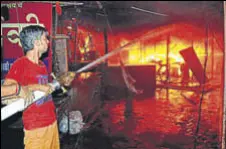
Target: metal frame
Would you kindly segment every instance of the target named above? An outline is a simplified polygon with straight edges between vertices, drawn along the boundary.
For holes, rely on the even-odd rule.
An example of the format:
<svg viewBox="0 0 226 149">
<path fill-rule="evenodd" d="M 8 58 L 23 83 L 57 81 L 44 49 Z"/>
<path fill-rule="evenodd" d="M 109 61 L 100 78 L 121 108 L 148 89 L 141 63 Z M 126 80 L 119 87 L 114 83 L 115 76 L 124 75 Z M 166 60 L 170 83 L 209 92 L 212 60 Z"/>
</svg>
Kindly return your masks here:
<svg viewBox="0 0 226 149">
<path fill-rule="evenodd" d="M 75 2 L 77 1 L 71 2 L 59 1 L 20 1 L 24 3 L 24 2 L 28 2 L 31 3 L 29 2 L 40 3 L 48 3 L 53 4 L 53 7 L 55 7 L 54 3 L 55 4 L 57 3 L 55 2 L 59 2 L 61 6 L 62 6 L 77 5 L 75 6 L 79 5 L 83 5 L 85 3 L 79 2 Z"/>
</svg>

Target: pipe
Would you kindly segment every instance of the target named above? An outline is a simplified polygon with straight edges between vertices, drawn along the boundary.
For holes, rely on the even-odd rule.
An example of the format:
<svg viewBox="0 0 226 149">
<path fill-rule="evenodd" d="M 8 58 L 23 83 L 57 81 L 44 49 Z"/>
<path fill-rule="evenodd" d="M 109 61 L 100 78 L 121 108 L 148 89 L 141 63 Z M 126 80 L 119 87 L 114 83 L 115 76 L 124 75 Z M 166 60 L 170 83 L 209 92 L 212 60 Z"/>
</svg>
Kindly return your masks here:
<svg viewBox="0 0 226 149">
<path fill-rule="evenodd" d="M 68 2 L 60 1 L 60 4 L 67 5 L 82 5 L 85 3 L 79 2 Z M 29 2 L 40 3 L 45 3 L 56 4 L 57 1 L 21 1 L 24 3 L 24 2 L 28 2 L 31 3 Z"/>
<path fill-rule="evenodd" d="M 225 129 L 226 125 L 225 127 L 226 123 L 226 68 L 225 70 L 226 62 L 226 3 L 224 0 L 224 92 L 223 107 L 223 119 L 222 126 L 223 124 L 222 128 L 223 127 L 222 144 L 222 149 L 225 149 L 226 147 L 225 148 L 226 144 L 225 142 L 226 138 L 225 136 L 226 134 L 226 127 Z"/>
</svg>

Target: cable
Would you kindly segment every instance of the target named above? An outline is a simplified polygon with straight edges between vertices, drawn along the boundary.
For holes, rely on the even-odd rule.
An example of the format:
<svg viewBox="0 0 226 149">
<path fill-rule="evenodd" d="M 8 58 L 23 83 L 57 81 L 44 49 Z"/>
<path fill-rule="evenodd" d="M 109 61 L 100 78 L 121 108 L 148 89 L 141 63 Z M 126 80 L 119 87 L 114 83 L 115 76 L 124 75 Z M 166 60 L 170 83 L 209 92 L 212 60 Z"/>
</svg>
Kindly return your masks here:
<svg viewBox="0 0 226 149">
<path fill-rule="evenodd" d="M 199 131 L 200 127 L 200 123 L 202 114 L 202 107 L 204 92 L 204 85 L 202 85 L 202 91 L 199 103 L 198 116 L 197 124 L 196 129 L 194 136 L 195 137 L 193 149 L 196 149 L 198 141 L 197 138 Z M 206 37 L 207 39 L 205 41 L 205 54 L 204 69 L 204 73 L 203 77 L 204 81 L 203 81 L 205 84 L 206 80 L 206 76 L 205 78 L 207 64 L 208 56 L 208 22 L 206 22 L 206 33 L 207 37 Z"/>
<path fill-rule="evenodd" d="M 97 4 L 99 9 L 103 11 L 104 15 L 105 16 L 107 25 L 111 33 L 113 33 L 112 28 L 109 21 L 108 16 L 105 9 L 101 3 L 100 1 L 96 1 Z"/>
</svg>

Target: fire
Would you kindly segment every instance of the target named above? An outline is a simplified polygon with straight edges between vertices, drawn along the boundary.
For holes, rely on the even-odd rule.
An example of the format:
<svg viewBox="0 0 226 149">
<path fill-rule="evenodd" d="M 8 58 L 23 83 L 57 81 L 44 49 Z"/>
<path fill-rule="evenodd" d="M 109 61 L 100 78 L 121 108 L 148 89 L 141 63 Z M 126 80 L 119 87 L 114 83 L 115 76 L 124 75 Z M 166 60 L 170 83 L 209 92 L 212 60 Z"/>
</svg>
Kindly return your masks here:
<svg viewBox="0 0 226 149">
<path fill-rule="evenodd" d="M 92 74 L 92 72 L 88 72 L 84 73 L 81 73 L 79 76 L 79 80 L 84 80 L 89 78 Z"/>
<path fill-rule="evenodd" d="M 181 76 L 182 72 L 181 71 L 181 66 L 184 62 L 183 58 L 182 57 L 179 52 L 184 49 L 189 47 L 192 46 L 194 47 L 201 62 L 203 58 L 202 56 L 205 54 L 205 51 L 202 43 L 199 42 L 193 43 L 181 40 L 177 38 L 173 37 L 171 37 L 170 42 L 168 47 L 167 47 L 167 43 L 166 40 L 160 41 L 158 42 L 153 45 L 145 44 L 145 41 L 140 40 L 142 41 L 137 42 L 130 46 L 123 49 L 128 51 L 128 56 L 126 60 L 123 61 L 127 61 L 127 65 L 141 65 L 146 64 L 144 65 L 151 64 L 156 64 L 156 68 L 157 70 L 164 65 L 165 66 L 167 63 L 167 48 L 168 48 L 169 48 L 169 63 L 171 71 L 175 71 L 176 75 Z M 130 42 L 131 41 L 122 38 L 119 44 L 122 46 Z M 163 67 L 160 71 L 161 73 L 165 73 L 166 71 L 166 67 Z M 190 77 L 192 75 L 191 71 L 190 73 Z"/>
<path fill-rule="evenodd" d="M 86 36 L 84 42 L 85 43 L 81 45 L 80 43 L 79 48 L 79 49 L 82 54 L 84 54 L 84 53 L 89 51 L 90 50 L 89 47 L 89 36 Z"/>
<path fill-rule="evenodd" d="M 182 24 L 174 24 L 160 27 L 153 29 L 145 29 L 146 31 L 133 30 L 130 32 L 119 32 L 113 35 L 109 34 L 108 37 L 108 48 L 109 52 L 126 44 L 133 41 L 135 39 L 140 38 L 140 40 L 133 44 L 129 46 L 124 48 L 121 53 L 122 58 L 126 65 L 156 65 L 156 73 L 159 69 L 162 74 L 166 74 L 167 54 L 167 48 L 169 51 L 168 55 L 169 65 L 169 73 L 177 74 L 175 76 L 182 76 L 181 68 L 181 64 L 185 63 L 183 58 L 180 53 L 180 51 L 189 47 L 193 47 L 201 63 L 203 64 L 206 53 L 205 52 L 205 30 L 194 26 L 181 23 Z M 84 56 L 86 52 L 94 50 L 89 46 L 93 39 L 90 39 L 90 35 L 92 35 L 96 50 L 100 52 L 104 55 L 105 48 L 104 43 L 104 39 L 93 31 L 89 31 L 85 29 L 81 29 L 79 34 L 83 35 L 78 39 L 83 40 L 78 42 L 78 49 L 82 55 L 81 60 L 87 60 Z M 119 65 L 118 59 L 118 55 L 109 58 L 108 65 Z M 209 37 L 208 40 L 213 40 L 213 37 Z M 189 73 L 190 77 L 192 76 L 191 70 Z M 209 45 L 210 43 L 213 41 L 209 41 Z M 208 47 L 211 48 L 211 45 Z"/>
</svg>

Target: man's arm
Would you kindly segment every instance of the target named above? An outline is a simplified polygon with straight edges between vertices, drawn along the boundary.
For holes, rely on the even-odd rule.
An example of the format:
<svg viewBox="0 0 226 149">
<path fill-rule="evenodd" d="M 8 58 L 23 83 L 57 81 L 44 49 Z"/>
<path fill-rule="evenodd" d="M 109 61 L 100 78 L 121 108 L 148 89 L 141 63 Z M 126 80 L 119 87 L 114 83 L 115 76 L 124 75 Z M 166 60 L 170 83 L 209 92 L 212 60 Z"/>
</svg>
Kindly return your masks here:
<svg viewBox="0 0 226 149">
<path fill-rule="evenodd" d="M 10 79 L 6 79 L 1 87 L 1 95 L 2 97 L 6 96 L 15 95 L 17 94 L 18 90 L 19 87 L 17 82 L 14 80 Z"/>
<path fill-rule="evenodd" d="M 1 87 L 1 95 L 2 97 L 10 95 L 19 95 L 17 96 L 21 97 L 25 99 L 28 98 L 28 95 L 31 96 L 30 94 L 32 94 L 31 91 L 34 91 L 39 90 L 45 92 L 47 94 L 48 94 L 52 93 L 54 89 L 50 85 L 46 84 L 32 84 L 25 86 L 19 86 L 18 82 L 16 80 L 10 79 L 5 79 L 4 83 Z M 73 72 L 66 72 L 60 77 L 58 81 L 62 84 L 66 86 L 69 86 L 73 80 L 75 76 L 75 73 Z M 20 90 L 17 89 L 20 87 Z"/>
<path fill-rule="evenodd" d="M 16 80 L 10 79 L 5 79 L 5 80 L 2 86 L 1 87 L 1 91 L 2 95 L 1 95 L 3 104 L 4 102 L 9 104 L 11 99 L 12 100 L 11 102 L 16 99 L 18 98 L 22 98 L 25 99 L 26 103 L 30 103 L 32 102 L 34 97 L 33 96 L 33 92 L 31 91 L 35 91 L 38 90 L 42 91 L 46 93 L 46 95 L 51 94 L 54 89 L 49 85 L 48 84 L 44 85 L 39 84 L 35 84 L 24 86 L 20 86 Z M 6 101 L 5 102 L 4 97 L 5 95 L 5 100 L 7 96 L 8 97 Z M 12 93 L 14 94 L 11 94 Z"/>
<path fill-rule="evenodd" d="M 18 86 L 17 84 L 13 84 L 9 85 L 2 85 L 1 88 L 1 95 L 2 97 L 7 96 L 16 95 L 17 94 Z"/>
<path fill-rule="evenodd" d="M 24 98 L 26 100 L 32 100 L 33 97 L 31 92 L 24 87 L 22 87 L 18 84 L 16 80 L 10 79 L 5 79 L 3 85 L 1 87 L 1 102 L 4 104 L 10 104 L 10 103 L 15 101 L 16 100 L 20 97 Z"/>
</svg>

